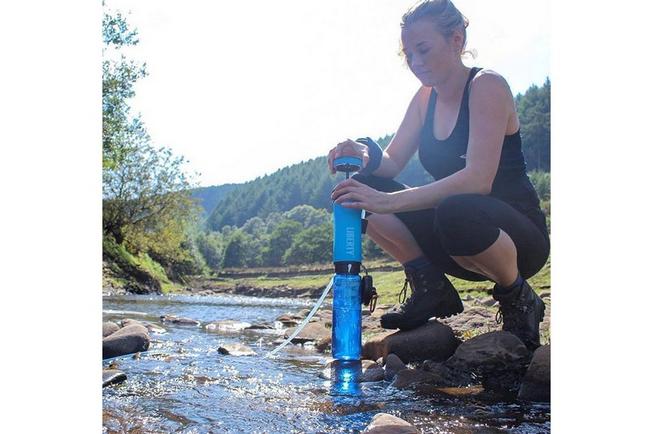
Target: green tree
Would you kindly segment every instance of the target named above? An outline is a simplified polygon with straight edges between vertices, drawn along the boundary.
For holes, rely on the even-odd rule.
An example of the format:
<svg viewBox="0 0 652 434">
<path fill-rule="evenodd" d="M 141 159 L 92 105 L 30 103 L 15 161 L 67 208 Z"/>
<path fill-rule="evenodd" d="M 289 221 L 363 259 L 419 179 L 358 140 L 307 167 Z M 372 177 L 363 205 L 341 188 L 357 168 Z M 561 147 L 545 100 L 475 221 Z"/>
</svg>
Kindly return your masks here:
<svg viewBox="0 0 652 434">
<path fill-rule="evenodd" d="M 223 267 L 242 267 L 246 265 L 246 251 L 247 235 L 241 231 L 237 230 L 230 237 L 225 249 L 224 254 Z"/>
<path fill-rule="evenodd" d="M 274 231 L 270 234 L 268 244 L 263 253 L 264 265 L 277 266 L 281 265 L 283 256 L 292 244 L 294 238 L 302 231 L 303 227 L 301 224 L 293 220 L 287 220 L 287 219 L 280 222 Z"/>
<path fill-rule="evenodd" d="M 221 233 L 217 232 L 202 232 L 197 235 L 196 240 L 197 247 L 207 265 L 213 272 L 217 272 L 221 266 L 224 256 L 224 241 Z"/>
<path fill-rule="evenodd" d="M 329 225 L 321 225 L 307 228 L 300 232 L 294 239 L 291 245 L 282 258 L 282 262 L 287 265 L 295 264 L 318 263 L 322 263 L 330 261 L 332 257 L 332 227 Z"/>
<path fill-rule="evenodd" d="M 103 70 L 102 93 L 103 123 L 103 168 L 114 168 L 131 151 L 140 143 L 150 141 L 139 116 L 132 115 L 127 101 L 135 95 L 134 87 L 137 81 L 147 75 L 146 64 L 127 59 L 119 50 L 126 46 L 135 46 L 139 43 L 137 30 L 131 29 L 125 19 L 120 13 L 110 14 L 104 13 L 102 25 L 103 33 Z"/>
<path fill-rule="evenodd" d="M 224 256 L 223 267 L 243 267 L 247 266 L 251 267 L 260 266 L 262 262 L 261 255 L 261 250 L 259 244 L 248 234 L 237 228 L 232 234 L 228 242 L 224 252 Z"/>
<path fill-rule="evenodd" d="M 266 231 L 266 225 L 265 221 L 261 218 L 257 216 L 251 218 L 245 222 L 241 229 L 246 233 L 257 239 L 262 239 Z"/>
<path fill-rule="evenodd" d="M 551 178 L 549 172 L 539 171 L 534 171 L 527 173 L 541 201 L 545 201 L 550 200 L 550 186 Z"/>
<path fill-rule="evenodd" d="M 112 168 L 106 168 L 103 172 L 103 222 L 104 232 L 113 236 L 121 244 L 128 232 L 133 236 L 140 233 L 143 237 L 152 239 L 153 234 L 159 233 L 169 224 L 180 225 L 179 221 L 193 219 L 200 211 L 191 199 L 189 193 L 190 183 L 181 168 L 184 161 L 182 157 L 175 157 L 169 148 L 155 149 L 148 144 L 143 143 L 123 157 L 119 165 Z"/>
<path fill-rule="evenodd" d="M 284 217 L 287 219 L 293 220 L 301 224 L 305 228 L 317 225 L 321 225 L 330 222 L 330 215 L 324 209 L 317 209 L 310 205 L 302 204 L 304 205 L 299 205 L 284 213 Z"/>
<path fill-rule="evenodd" d="M 542 170 L 548 172 L 550 171 L 550 114 L 551 84 L 548 78 L 541 87 L 533 85 L 522 95 L 517 95 L 515 99 L 519 118 L 522 138 L 523 151 L 529 170 Z"/>
</svg>

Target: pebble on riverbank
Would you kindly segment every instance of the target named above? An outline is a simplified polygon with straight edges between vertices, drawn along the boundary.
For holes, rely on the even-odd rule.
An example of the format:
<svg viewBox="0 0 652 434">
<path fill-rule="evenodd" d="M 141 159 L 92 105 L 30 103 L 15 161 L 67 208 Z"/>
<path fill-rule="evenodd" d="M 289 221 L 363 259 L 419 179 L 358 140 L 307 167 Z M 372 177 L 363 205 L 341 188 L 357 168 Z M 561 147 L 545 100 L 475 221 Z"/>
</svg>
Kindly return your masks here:
<svg viewBox="0 0 652 434">
<path fill-rule="evenodd" d="M 366 434 L 419 434 L 419 430 L 407 421 L 387 413 L 378 413 L 373 418 L 371 422 L 363 432 Z"/>
</svg>

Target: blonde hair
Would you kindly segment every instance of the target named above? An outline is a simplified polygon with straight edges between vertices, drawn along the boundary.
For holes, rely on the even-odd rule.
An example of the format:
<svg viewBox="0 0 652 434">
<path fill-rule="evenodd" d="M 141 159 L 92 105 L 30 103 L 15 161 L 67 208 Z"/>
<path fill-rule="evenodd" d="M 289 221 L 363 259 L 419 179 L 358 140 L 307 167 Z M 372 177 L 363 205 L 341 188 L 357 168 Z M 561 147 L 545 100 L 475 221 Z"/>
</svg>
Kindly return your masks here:
<svg viewBox="0 0 652 434">
<path fill-rule="evenodd" d="M 472 57 L 476 57 L 474 51 L 465 51 L 467 39 L 466 29 L 469 25 L 469 21 L 456 7 L 450 0 L 424 0 L 416 4 L 404 14 L 400 25 L 402 29 L 415 22 L 421 19 L 428 19 L 436 25 L 437 29 L 443 36 L 447 38 L 451 36 L 455 30 L 461 30 L 463 35 L 462 56 L 469 53 Z"/>
</svg>

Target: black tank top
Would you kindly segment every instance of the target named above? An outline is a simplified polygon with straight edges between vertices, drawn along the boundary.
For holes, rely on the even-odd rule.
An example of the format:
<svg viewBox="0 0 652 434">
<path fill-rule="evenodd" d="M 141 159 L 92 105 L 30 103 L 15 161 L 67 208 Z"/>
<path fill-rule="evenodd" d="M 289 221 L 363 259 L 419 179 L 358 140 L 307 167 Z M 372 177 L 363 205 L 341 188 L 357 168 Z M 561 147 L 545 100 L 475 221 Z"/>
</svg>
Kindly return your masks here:
<svg viewBox="0 0 652 434">
<path fill-rule="evenodd" d="M 425 122 L 421 132 L 419 151 L 419 158 L 424 168 L 437 180 L 444 178 L 464 168 L 469 136 L 469 85 L 472 79 L 481 68 L 472 68 L 466 83 L 457 121 L 450 136 L 444 140 L 435 139 L 433 128 L 433 121 L 437 97 L 436 91 L 431 90 Z M 526 166 L 521 147 L 520 129 L 516 133 L 504 137 L 499 165 L 493 184 L 490 195 L 506 202 L 521 212 L 528 214 L 539 210 L 539 199 L 526 173 Z"/>
</svg>

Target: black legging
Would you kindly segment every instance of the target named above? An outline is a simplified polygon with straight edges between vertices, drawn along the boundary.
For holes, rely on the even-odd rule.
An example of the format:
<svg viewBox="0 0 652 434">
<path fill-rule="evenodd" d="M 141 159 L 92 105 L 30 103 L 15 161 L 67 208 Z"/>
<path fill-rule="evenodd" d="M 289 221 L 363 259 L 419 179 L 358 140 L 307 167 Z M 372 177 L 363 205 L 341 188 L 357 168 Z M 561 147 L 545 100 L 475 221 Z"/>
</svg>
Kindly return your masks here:
<svg viewBox="0 0 652 434">
<path fill-rule="evenodd" d="M 550 246 L 544 215 L 537 207 L 522 213 L 503 201 L 491 196 L 476 194 L 461 194 L 448 197 L 440 202 L 437 208 L 395 213 L 395 215 L 406 225 L 427 258 L 438 268 L 445 273 L 466 280 L 477 281 L 488 280 L 485 276 L 466 270 L 454 261 L 450 256 L 473 256 L 487 249 L 497 240 L 500 228 L 508 234 L 516 246 L 518 270 L 525 280 L 535 274 L 544 266 L 549 254 Z M 353 178 L 379 191 L 390 192 L 402 190 L 409 187 L 391 179 L 356 174 Z"/>
</svg>

